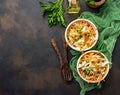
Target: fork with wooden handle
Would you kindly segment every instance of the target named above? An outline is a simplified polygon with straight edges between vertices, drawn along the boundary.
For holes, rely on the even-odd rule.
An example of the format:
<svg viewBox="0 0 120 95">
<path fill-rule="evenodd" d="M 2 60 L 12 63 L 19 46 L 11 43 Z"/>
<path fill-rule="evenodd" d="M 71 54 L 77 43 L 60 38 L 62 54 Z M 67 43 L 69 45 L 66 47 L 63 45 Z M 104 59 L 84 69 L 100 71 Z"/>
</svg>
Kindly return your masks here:
<svg viewBox="0 0 120 95">
<path fill-rule="evenodd" d="M 51 43 L 53 47 L 56 52 L 57 55 L 60 62 L 61 67 L 60 65 L 61 68 L 61 72 L 62 76 L 65 81 L 71 81 L 72 79 L 72 73 L 68 64 L 67 65 L 67 61 L 65 61 L 62 57 L 61 52 L 60 54 L 60 49 L 58 47 L 57 43 L 53 37 L 51 40 Z"/>
</svg>

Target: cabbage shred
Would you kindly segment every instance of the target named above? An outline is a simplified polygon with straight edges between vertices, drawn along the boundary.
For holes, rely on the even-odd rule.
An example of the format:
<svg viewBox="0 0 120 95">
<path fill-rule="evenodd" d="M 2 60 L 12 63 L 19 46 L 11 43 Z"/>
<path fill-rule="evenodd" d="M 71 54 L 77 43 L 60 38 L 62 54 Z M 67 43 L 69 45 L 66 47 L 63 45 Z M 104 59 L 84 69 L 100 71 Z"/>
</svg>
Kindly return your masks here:
<svg viewBox="0 0 120 95">
<path fill-rule="evenodd" d="M 112 62 L 112 55 L 115 45 L 117 39 L 120 34 L 120 5 L 119 7 L 120 3 L 120 0 L 106 0 L 105 4 L 102 6 L 99 12 L 99 13 L 84 12 L 81 14 L 79 18 L 83 18 L 91 20 L 97 27 L 98 25 L 99 36 L 97 44 L 92 48 L 92 50 L 96 50 L 100 51 L 107 56 L 107 57 L 109 61 L 110 62 Z M 85 95 L 86 93 L 87 92 L 92 90 L 96 88 L 101 88 L 101 84 L 92 83 L 88 83 L 81 79 L 77 72 L 76 66 L 77 62 L 78 59 L 81 54 L 81 53 L 77 51 L 72 50 L 70 51 L 73 56 L 73 57 L 70 62 L 70 66 L 73 72 L 73 75 L 75 79 L 79 84 L 81 89 L 80 94 L 81 95 Z M 111 63 L 109 63 L 110 69 L 112 68 L 112 64 Z"/>
</svg>

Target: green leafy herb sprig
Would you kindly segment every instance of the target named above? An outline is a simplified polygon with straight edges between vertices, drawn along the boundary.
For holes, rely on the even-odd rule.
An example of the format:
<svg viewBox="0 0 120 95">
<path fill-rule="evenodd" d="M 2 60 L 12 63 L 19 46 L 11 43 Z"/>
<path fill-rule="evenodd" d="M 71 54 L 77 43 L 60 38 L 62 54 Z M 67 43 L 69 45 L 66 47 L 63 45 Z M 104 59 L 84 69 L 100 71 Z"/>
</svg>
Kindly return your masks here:
<svg viewBox="0 0 120 95">
<path fill-rule="evenodd" d="M 85 2 L 91 5 L 93 5 L 95 2 L 95 0 L 84 0 Z"/>
<path fill-rule="evenodd" d="M 42 15 L 45 15 L 47 12 L 48 16 L 48 24 L 51 28 L 51 26 L 59 24 L 65 27 L 66 27 L 66 24 L 64 18 L 64 9 L 62 3 L 63 5 L 63 0 L 58 0 L 55 2 L 49 2 L 49 5 L 44 4 L 46 3 L 40 2 L 39 3 L 42 8 L 43 8 Z"/>
</svg>

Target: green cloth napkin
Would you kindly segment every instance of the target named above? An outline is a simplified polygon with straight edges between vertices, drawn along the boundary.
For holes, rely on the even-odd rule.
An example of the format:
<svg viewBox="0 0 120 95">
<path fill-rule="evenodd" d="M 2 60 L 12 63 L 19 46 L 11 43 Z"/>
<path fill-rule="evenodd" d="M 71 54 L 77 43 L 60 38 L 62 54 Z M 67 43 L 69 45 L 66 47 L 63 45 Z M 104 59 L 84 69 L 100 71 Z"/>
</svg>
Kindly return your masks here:
<svg viewBox="0 0 120 95">
<path fill-rule="evenodd" d="M 102 7 L 99 12 L 99 13 L 84 12 L 81 14 L 79 18 L 83 18 L 91 20 L 98 28 L 99 34 L 99 38 L 97 43 L 92 49 L 92 50 L 96 50 L 100 51 L 105 54 L 110 62 L 112 61 L 112 54 L 117 38 L 120 34 L 120 0 L 106 0 L 105 4 Z M 80 94 L 81 95 L 85 95 L 86 92 L 96 88 L 101 88 L 101 83 L 100 85 L 93 83 L 88 83 L 81 79 L 78 74 L 76 68 L 76 64 L 78 59 L 81 54 L 80 52 L 73 50 L 70 51 L 73 56 L 74 56 L 70 61 L 70 66 L 73 72 L 73 75 L 75 79 L 79 84 L 81 89 Z M 112 64 L 109 64 L 111 69 L 112 65 Z"/>
</svg>

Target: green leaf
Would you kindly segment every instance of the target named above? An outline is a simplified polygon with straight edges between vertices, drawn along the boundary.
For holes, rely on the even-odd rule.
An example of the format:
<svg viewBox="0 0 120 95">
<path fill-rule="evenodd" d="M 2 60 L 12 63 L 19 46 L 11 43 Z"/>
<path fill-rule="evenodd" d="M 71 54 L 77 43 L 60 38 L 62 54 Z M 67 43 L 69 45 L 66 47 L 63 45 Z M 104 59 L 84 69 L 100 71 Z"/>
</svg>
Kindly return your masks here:
<svg viewBox="0 0 120 95">
<path fill-rule="evenodd" d="M 63 0 L 58 0 L 55 2 L 49 2 L 49 5 L 47 5 L 41 2 L 39 3 L 40 5 L 43 9 L 42 14 L 43 12 L 43 16 L 46 12 L 48 16 L 48 24 L 50 27 L 54 25 L 59 24 L 65 27 L 66 27 L 66 25 L 64 17 L 64 9 L 62 5 L 63 4 Z M 59 17 L 58 15 L 59 13 Z"/>
<path fill-rule="evenodd" d="M 44 8 L 45 6 L 46 8 L 46 4 L 42 2 L 39 2 L 39 5 Z"/>
<path fill-rule="evenodd" d="M 49 3 L 52 7 L 53 6 L 57 3 L 49 1 Z"/>
<path fill-rule="evenodd" d="M 87 3 L 93 5 L 95 2 L 95 0 L 83 0 Z"/>
<path fill-rule="evenodd" d="M 90 1 L 89 4 L 93 5 L 95 2 L 96 1 Z"/>
</svg>

